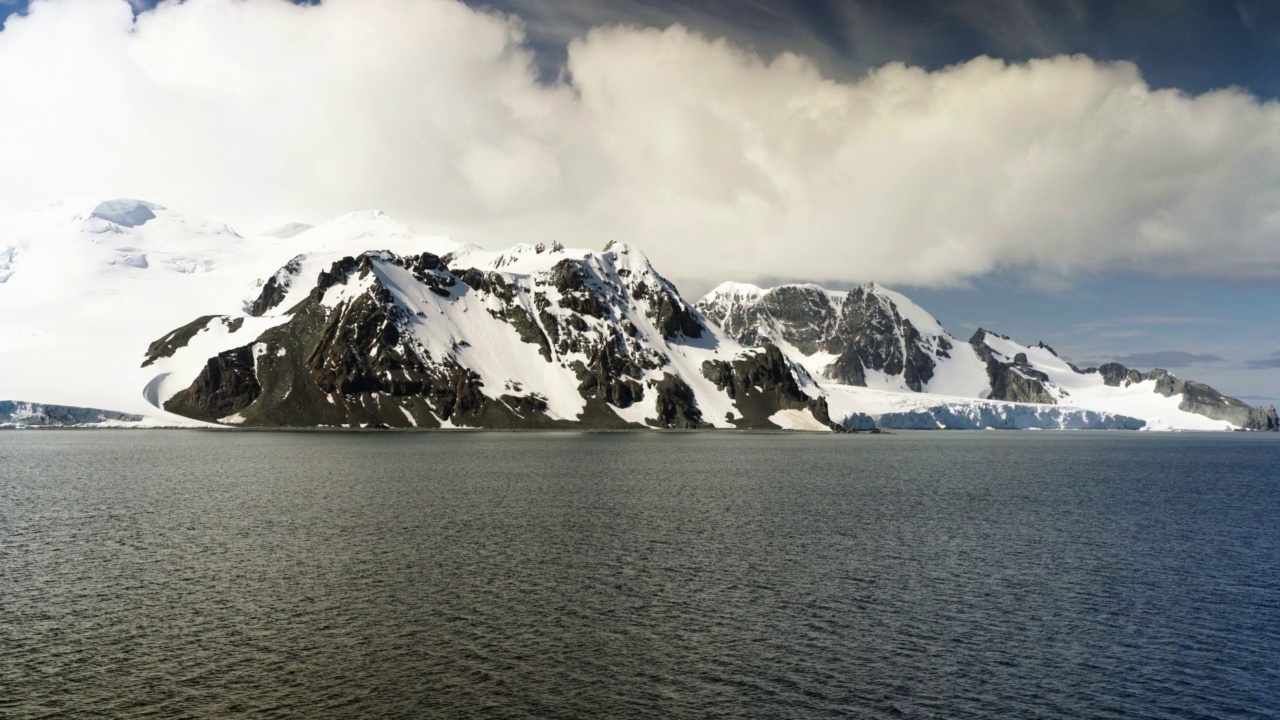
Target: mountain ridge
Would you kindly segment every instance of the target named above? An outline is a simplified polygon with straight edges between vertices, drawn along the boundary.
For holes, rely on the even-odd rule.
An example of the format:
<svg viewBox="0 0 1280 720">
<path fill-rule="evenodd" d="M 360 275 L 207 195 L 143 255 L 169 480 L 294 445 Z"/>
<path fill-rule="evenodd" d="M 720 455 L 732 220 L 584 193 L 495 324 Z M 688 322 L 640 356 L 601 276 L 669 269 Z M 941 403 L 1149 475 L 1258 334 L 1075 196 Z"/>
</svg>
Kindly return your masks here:
<svg viewBox="0 0 1280 720">
<path fill-rule="evenodd" d="M 1233 421 L 1263 427 L 1275 417 L 1176 377 L 1109 367 L 1070 372 L 1099 380 L 1086 387 L 1061 381 L 1067 365 L 1046 346 L 1024 346 L 985 330 L 964 343 L 906 296 L 872 283 L 842 293 L 807 284 L 765 289 L 743 283 L 725 284 L 691 304 L 633 246 L 611 243 L 599 251 L 567 248 L 559 243 L 520 243 L 498 252 L 419 232 L 375 210 L 350 213 L 315 226 L 287 225 L 285 231 L 243 237 L 224 224 L 197 219 L 145 201 L 121 200 L 59 207 L 0 222 L 5 279 L 0 284 L 0 309 L 13 319 L 0 333 L 0 397 L 22 395 L 53 404 L 106 408 L 176 422 L 235 426 L 721 428 L 836 430 L 902 427 L 1229 429 Z"/>
<path fill-rule="evenodd" d="M 1140 386 L 1161 398 L 1178 398 L 1173 405 L 1142 397 L 1140 403 L 1155 422 L 1190 425 L 1193 429 L 1224 429 L 1212 423 L 1225 422 L 1244 429 L 1275 430 L 1278 425 L 1274 409 L 1264 410 L 1223 395 L 1204 384 L 1181 379 L 1161 368 L 1143 374 L 1115 363 L 1083 370 L 1062 359 L 1049 345 L 1022 346 L 1006 336 L 980 328 L 965 342 L 950 334 L 936 319 L 905 296 L 870 282 L 842 293 L 811 284 L 789 284 L 767 289 L 740 283 L 724 283 L 696 303 L 705 315 L 743 343 L 776 342 L 814 375 L 846 386 L 878 388 L 892 391 L 939 394 L 1040 405 L 1063 405 L 1101 411 L 1116 411 L 1118 391 Z M 1179 412 L 1205 418 L 1207 422 L 1178 417 Z"/>
</svg>

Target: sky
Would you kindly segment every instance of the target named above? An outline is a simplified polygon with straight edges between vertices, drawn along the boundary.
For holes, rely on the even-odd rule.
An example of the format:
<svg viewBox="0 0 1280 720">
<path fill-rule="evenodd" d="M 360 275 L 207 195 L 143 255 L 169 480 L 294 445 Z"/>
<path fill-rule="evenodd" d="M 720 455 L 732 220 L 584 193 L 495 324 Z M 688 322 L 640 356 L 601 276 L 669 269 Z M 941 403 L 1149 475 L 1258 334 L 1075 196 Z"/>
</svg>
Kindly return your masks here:
<svg viewBox="0 0 1280 720">
<path fill-rule="evenodd" d="M 1280 397 L 1280 72 L 1280 3 L 1257 0 L 794 0 L 503 0 L 468 4 L 455 0 L 190 0 L 160 4 L 114 0 L 0 0 L 0 13 L 10 13 L 0 34 L 0 212 L 19 211 L 68 196 L 141 197 L 253 230 L 292 220 L 316 222 L 354 209 L 379 208 L 417 228 L 494 248 L 551 239 L 583 247 L 620 239 L 638 246 L 693 299 L 724 279 L 763 283 L 813 281 L 836 287 L 874 280 L 906 292 L 963 338 L 979 325 L 1029 343 L 1042 339 L 1082 366 L 1118 359 L 1143 370 L 1158 365 L 1262 404 Z"/>
</svg>

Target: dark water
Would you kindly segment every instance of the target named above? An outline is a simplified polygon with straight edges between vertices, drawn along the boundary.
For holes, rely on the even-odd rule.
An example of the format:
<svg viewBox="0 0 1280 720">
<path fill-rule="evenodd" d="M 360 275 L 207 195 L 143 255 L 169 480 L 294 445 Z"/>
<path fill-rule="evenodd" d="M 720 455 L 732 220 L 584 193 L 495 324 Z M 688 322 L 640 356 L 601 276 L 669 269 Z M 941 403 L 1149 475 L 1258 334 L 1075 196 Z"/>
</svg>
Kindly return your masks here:
<svg viewBox="0 0 1280 720">
<path fill-rule="evenodd" d="M 4 717 L 491 717 L 1250 718 L 1280 716 L 1280 437 L 1053 433 L 934 433 L 847 437 L 747 434 L 404 434 L 31 431 L 0 433 L 0 711 Z"/>
</svg>

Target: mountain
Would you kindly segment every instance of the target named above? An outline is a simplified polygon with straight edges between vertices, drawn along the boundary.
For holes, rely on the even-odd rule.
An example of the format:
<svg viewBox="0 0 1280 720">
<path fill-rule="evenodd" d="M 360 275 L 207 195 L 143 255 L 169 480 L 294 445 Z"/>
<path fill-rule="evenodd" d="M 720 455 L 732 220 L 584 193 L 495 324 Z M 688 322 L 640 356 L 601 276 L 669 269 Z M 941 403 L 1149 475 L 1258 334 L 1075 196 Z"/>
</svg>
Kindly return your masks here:
<svg viewBox="0 0 1280 720">
<path fill-rule="evenodd" d="M 244 316 L 202 316 L 151 344 L 144 364 L 156 371 L 155 398 L 170 412 L 211 423 L 269 426 L 558 428 L 585 426 L 599 428 L 834 428 L 817 387 L 775 348 L 745 349 L 700 316 L 637 250 L 615 244 L 600 252 L 521 244 L 499 255 L 466 246 L 444 256 L 371 251 L 335 260 L 314 276 L 305 269 L 318 261 L 306 254 L 294 258 L 266 281 Z"/>
<path fill-rule="evenodd" d="M 1021 428 L 1258 428 L 1275 419 L 1192 382 L 1108 366 L 1079 372 L 1042 347 L 1024 347 L 988 332 L 962 343 L 906 297 L 873 284 L 842 294 L 811 286 L 722 286 L 694 307 L 633 247 L 612 244 L 600 251 L 527 243 L 497 252 L 418 232 L 377 211 L 356 212 L 313 226 L 293 224 L 256 237 L 143 200 L 69 202 L 0 221 L 0 397 L 147 417 L 146 423 L 268 427 L 711 428 L 869 429 L 874 427 Z"/>
<path fill-rule="evenodd" d="M 935 318 L 906 297 L 873 283 L 837 293 L 814 285 L 788 285 L 767 289 L 739 283 L 724 283 L 696 303 L 699 311 L 745 345 L 773 343 L 832 393 L 829 402 L 833 413 L 847 406 L 858 406 L 884 426 L 921 426 L 920 410 L 909 394 L 993 400 L 1038 406 L 1069 407 L 1136 418 L 1149 428 L 1216 430 L 1235 428 L 1275 430 L 1279 424 L 1275 414 L 1221 394 L 1204 384 L 1183 380 L 1160 368 L 1144 373 L 1114 363 L 1083 370 L 1062 359 L 1046 344 L 1027 346 L 981 328 L 965 342 L 950 334 Z M 950 428 L 956 421 L 939 416 L 939 423 Z"/>
</svg>

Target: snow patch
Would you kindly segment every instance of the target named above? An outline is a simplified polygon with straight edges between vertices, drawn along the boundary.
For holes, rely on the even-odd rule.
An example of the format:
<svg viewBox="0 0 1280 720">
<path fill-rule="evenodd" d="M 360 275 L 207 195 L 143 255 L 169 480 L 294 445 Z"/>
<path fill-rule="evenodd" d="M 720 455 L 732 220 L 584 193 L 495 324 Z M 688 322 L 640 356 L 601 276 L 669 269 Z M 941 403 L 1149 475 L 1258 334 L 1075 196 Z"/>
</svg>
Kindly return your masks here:
<svg viewBox="0 0 1280 720">
<path fill-rule="evenodd" d="M 830 429 L 815 418 L 810 410 L 806 409 L 784 409 L 770 416 L 769 420 L 780 428 L 790 430 L 815 431 L 830 431 Z"/>
</svg>

